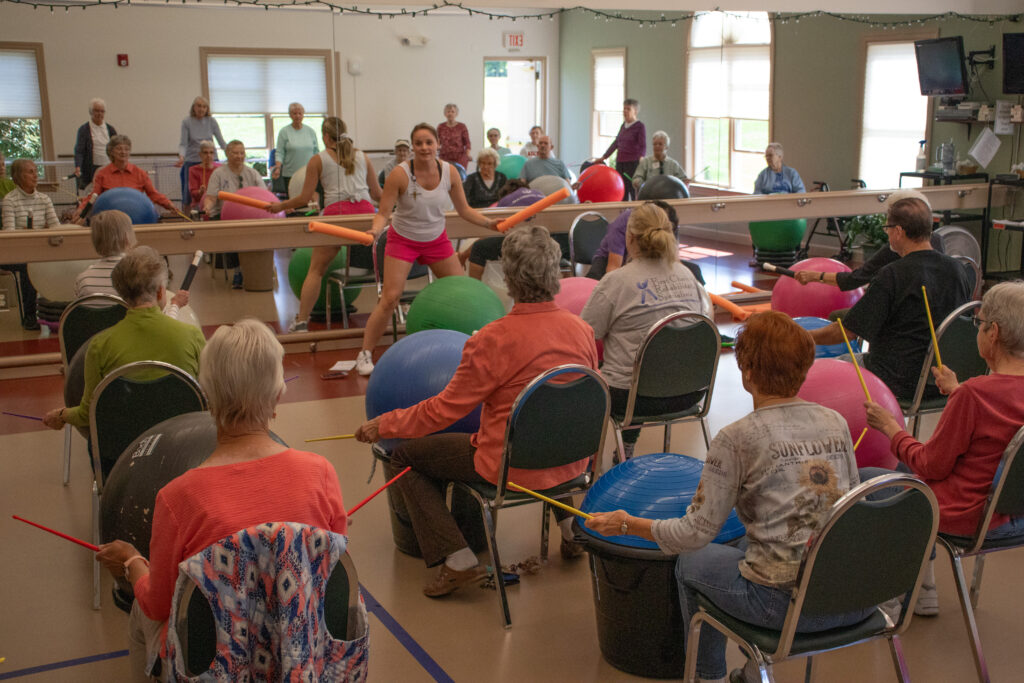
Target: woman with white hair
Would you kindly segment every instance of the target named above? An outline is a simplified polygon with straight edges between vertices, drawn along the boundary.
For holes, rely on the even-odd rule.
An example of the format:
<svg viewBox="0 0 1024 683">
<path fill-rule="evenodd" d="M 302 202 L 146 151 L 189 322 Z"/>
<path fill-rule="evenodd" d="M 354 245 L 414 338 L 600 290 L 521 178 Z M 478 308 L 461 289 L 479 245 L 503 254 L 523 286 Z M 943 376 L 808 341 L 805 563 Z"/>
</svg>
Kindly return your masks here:
<svg viewBox="0 0 1024 683">
<path fill-rule="evenodd" d="M 687 180 L 686 172 L 680 163 L 666 154 L 671 140 L 666 132 L 659 130 L 654 133 L 652 139 L 653 154 L 641 159 L 633 176 L 633 184 L 638 190 L 646 180 L 655 175 L 670 175 L 683 181 Z"/>
<path fill-rule="evenodd" d="M 125 577 L 131 582 L 135 598 L 129 619 L 129 657 L 134 680 L 145 681 L 159 656 L 180 562 L 237 531 L 268 522 L 287 521 L 345 534 L 347 519 L 336 471 L 321 455 L 285 447 L 271 437 L 268 425 L 285 390 L 282 362 L 284 350 L 266 324 L 247 318 L 232 326 L 223 325 L 214 334 L 200 357 L 199 380 L 207 395 L 217 430 L 217 446 L 205 461 L 168 483 L 157 494 L 153 517 L 149 559 L 143 557 L 133 545 L 121 539 L 101 545 L 96 557 L 116 578 Z"/>
<path fill-rule="evenodd" d="M 211 114 L 209 101 L 204 96 L 197 96 L 193 101 L 189 111 L 189 116 L 182 120 L 178 154 L 178 162 L 174 165 L 182 167 L 180 174 L 183 202 L 189 197 L 188 190 L 189 169 L 193 166 L 200 163 L 199 145 L 202 140 L 217 140 L 222 150 L 227 151 L 227 145 L 216 120 Z"/>
<path fill-rule="evenodd" d="M 477 169 L 474 173 L 468 175 L 463 184 L 467 202 L 471 208 L 486 208 L 497 202 L 499 192 L 508 180 L 506 175 L 496 170 L 500 160 L 500 155 L 493 148 L 487 147 L 479 152 L 476 159 Z"/>
<path fill-rule="evenodd" d="M 770 142 L 765 151 L 765 157 L 768 165 L 755 179 L 754 194 L 797 193 L 802 193 L 806 192 L 804 184 L 796 170 L 783 164 L 783 149 L 781 144 L 777 142 Z"/>
<path fill-rule="evenodd" d="M 303 122 L 305 110 L 300 102 L 292 102 L 287 110 L 292 123 L 280 129 L 275 150 L 275 163 L 271 172 L 275 192 L 287 194 L 290 181 L 293 175 L 301 169 L 305 168 L 310 159 L 319 152 L 318 138 L 314 130 Z"/>
<path fill-rule="evenodd" d="M 83 190 L 92 182 L 95 171 L 107 165 L 110 161 L 106 152 L 106 146 L 110 139 L 117 134 L 113 126 L 105 122 L 106 104 L 101 98 L 93 98 L 89 103 L 89 113 L 90 119 L 77 130 L 74 157 L 76 182 L 78 190 Z"/>
<path fill-rule="evenodd" d="M 107 153 L 112 162 L 95 173 L 93 180 L 93 194 L 99 195 L 109 189 L 120 187 L 128 187 L 145 193 L 153 203 L 173 212 L 176 208 L 165 195 L 157 191 L 147 172 L 130 163 L 132 140 L 127 135 L 114 135 L 107 145 Z M 80 203 L 75 217 L 76 219 L 88 201 L 88 197 Z"/>
</svg>

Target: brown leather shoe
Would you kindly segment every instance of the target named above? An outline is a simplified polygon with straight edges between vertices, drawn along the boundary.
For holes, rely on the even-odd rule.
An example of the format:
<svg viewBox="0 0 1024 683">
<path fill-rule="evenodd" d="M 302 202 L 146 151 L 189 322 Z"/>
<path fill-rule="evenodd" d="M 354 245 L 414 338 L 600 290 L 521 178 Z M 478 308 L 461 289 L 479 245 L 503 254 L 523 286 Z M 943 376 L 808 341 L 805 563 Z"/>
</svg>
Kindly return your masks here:
<svg viewBox="0 0 1024 683">
<path fill-rule="evenodd" d="M 584 555 L 585 550 L 582 544 L 562 538 L 560 546 L 560 554 L 563 560 L 572 560 Z"/>
<path fill-rule="evenodd" d="M 447 595 L 464 586 L 478 582 L 486 577 L 486 571 L 483 566 L 478 565 L 466 570 L 460 571 L 451 569 L 447 564 L 443 564 L 440 571 L 436 577 L 424 587 L 423 594 L 429 597 L 441 597 Z"/>
</svg>

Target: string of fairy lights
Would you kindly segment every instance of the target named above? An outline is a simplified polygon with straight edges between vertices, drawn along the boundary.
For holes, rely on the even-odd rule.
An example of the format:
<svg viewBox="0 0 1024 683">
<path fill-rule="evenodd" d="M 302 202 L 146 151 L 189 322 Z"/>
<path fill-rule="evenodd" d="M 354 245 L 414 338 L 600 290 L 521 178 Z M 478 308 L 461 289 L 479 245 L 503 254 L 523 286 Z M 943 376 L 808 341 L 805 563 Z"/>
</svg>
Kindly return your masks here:
<svg viewBox="0 0 1024 683">
<path fill-rule="evenodd" d="M 344 4 L 327 0 L 164 0 L 163 4 L 216 6 L 218 5 L 270 9 L 292 9 L 301 8 L 329 10 L 337 14 L 376 17 L 380 19 L 411 18 L 442 14 L 447 16 L 463 13 L 471 17 L 481 17 L 513 23 L 549 20 L 571 12 L 589 15 L 596 21 L 633 23 L 639 28 L 673 27 L 709 12 L 694 11 L 669 14 L 652 12 L 603 10 L 580 6 L 531 12 L 514 13 L 469 7 L 461 3 L 444 0 L 426 7 L 383 9 Z M 994 24 L 1003 22 L 1018 23 L 1024 22 L 1024 13 L 997 15 L 965 14 L 953 11 L 928 15 L 917 15 L 888 19 L 884 15 L 850 14 L 819 10 L 800 12 L 770 12 L 771 20 L 783 25 L 791 23 L 797 24 L 802 20 L 825 18 L 839 21 L 856 23 L 885 30 L 914 27 L 934 23 L 955 20 Z M 95 8 L 161 4 L 152 0 L 64 0 L 0 0 L 0 3 L 17 4 L 50 11 Z M 746 12 L 723 12 L 723 14 L 740 17 L 747 16 Z"/>
</svg>

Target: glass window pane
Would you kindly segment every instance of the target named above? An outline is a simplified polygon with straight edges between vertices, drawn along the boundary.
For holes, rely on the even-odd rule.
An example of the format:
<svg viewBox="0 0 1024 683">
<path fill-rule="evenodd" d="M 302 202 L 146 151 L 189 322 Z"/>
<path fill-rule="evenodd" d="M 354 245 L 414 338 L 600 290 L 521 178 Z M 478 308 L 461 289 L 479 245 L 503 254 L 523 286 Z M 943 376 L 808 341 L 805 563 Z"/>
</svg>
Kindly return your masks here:
<svg viewBox="0 0 1024 683">
<path fill-rule="evenodd" d="M 225 139 L 229 141 L 236 139 L 240 140 L 247 148 L 247 152 L 252 148 L 267 148 L 265 121 L 263 114 L 250 114 L 248 115 L 218 115 L 217 119 Z"/>
<path fill-rule="evenodd" d="M 40 119 L 17 118 L 18 119 L 0 119 L 0 150 L 9 164 L 13 159 L 26 158 L 37 160 L 42 160 L 41 129 Z"/>
<path fill-rule="evenodd" d="M 697 14 L 693 19 L 690 38 L 690 46 L 696 48 L 718 46 L 723 44 L 724 14 L 720 12 L 706 12 Z"/>
<path fill-rule="evenodd" d="M 766 45 L 771 43 L 771 31 L 769 19 L 766 12 L 757 12 L 743 13 L 731 12 L 727 15 L 725 33 L 727 42 L 734 45 L 743 44 L 751 45 L 756 44 Z"/>
<path fill-rule="evenodd" d="M 752 120 L 736 119 L 735 124 L 735 140 L 734 145 L 737 151 L 753 152 L 761 155 L 769 143 L 768 120 Z"/>
<path fill-rule="evenodd" d="M 737 151 L 732 154 L 733 174 L 731 181 L 731 186 L 736 189 L 744 191 L 752 192 L 757 175 L 765 168 L 766 164 L 763 149 L 757 153 L 741 152 Z"/>
<path fill-rule="evenodd" d="M 694 179 L 700 182 L 726 186 L 730 185 L 728 137 L 728 121 L 720 119 L 702 119 L 694 119 Z"/>
</svg>

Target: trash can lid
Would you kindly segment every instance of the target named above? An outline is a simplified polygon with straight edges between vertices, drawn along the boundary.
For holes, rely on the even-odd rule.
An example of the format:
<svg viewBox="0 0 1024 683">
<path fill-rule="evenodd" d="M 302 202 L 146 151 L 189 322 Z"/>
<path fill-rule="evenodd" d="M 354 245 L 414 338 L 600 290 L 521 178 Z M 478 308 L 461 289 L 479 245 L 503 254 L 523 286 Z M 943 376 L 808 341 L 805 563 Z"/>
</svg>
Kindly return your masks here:
<svg viewBox="0 0 1024 683">
<path fill-rule="evenodd" d="M 689 456 L 671 453 L 659 453 L 639 456 L 619 464 L 600 477 L 588 491 L 581 506 L 583 512 L 604 512 L 622 509 L 631 515 L 648 519 L 670 519 L 684 516 L 696 492 L 703 468 L 703 461 Z M 638 548 L 658 549 L 657 543 L 632 535 L 605 536 L 580 524 L 584 532 L 606 542 Z M 736 539 L 746 532 L 733 509 L 714 542 L 721 543 Z"/>
</svg>

